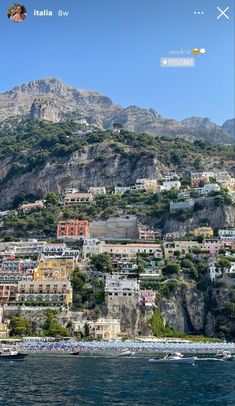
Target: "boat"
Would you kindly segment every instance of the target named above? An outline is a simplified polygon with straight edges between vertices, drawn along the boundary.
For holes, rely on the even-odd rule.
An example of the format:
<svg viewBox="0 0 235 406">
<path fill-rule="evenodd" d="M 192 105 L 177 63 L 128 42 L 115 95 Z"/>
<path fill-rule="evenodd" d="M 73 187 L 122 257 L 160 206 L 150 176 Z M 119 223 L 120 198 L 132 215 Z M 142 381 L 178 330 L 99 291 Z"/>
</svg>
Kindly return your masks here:
<svg viewBox="0 0 235 406">
<path fill-rule="evenodd" d="M 73 352 L 69 355 L 78 356 L 80 355 L 80 351 L 75 351 Z"/>
<path fill-rule="evenodd" d="M 9 359 L 14 360 L 22 360 L 29 354 L 26 354 L 18 352 L 18 350 L 10 348 L 0 348 L 0 359 L 4 359 L 5 360 Z"/>
<path fill-rule="evenodd" d="M 119 353 L 118 352 L 118 357 L 130 357 L 135 355 L 135 352 L 131 351 L 127 349 L 125 350 L 124 350 Z"/>
<path fill-rule="evenodd" d="M 218 359 L 228 360 L 232 360 L 233 358 L 233 357 L 230 351 L 220 350 L 219 349 L 216 353 L 216 357 L 220 358 Z"/>
<path fill-rule="evenodd" d="M 189 364 L 193 365 L 195 362 L 197 358 L 195 357 L 184 357 L 183 354 L 182 354 L 178 352 L 174 352 L 176 353 L 171 353 L 167 355 L 163 358 L 155 358 L 149 359 L 149 362 L 153 363 L 166 364 Z"/>
</svg>

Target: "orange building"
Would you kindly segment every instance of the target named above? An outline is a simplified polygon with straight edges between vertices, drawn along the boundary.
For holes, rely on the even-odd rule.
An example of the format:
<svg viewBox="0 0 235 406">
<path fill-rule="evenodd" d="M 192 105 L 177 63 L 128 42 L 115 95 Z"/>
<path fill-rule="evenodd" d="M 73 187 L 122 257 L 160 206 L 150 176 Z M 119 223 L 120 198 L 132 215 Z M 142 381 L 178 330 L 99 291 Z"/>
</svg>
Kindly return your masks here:
<svg viewBox="0 0 235 406">
<path fill-rule="evenodd" d="M 57 238 L 60 239 L 64 239 L 77 240 L 89 237 L 89 225 L 88 221 L 72 220 L 63 220 L 65 221 L 60 221 L 57 226 Z"/>
</svg>

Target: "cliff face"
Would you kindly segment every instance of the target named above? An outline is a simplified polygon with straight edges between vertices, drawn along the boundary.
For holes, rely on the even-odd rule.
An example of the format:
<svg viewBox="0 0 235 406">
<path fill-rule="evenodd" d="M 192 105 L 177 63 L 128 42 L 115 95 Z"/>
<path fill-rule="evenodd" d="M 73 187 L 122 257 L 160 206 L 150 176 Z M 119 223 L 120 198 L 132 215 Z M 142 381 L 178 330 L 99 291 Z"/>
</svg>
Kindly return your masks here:
<svg viewBox="0 0 235 406">
<path fill-rule="evenodd" d="M 225 285 L 225 286 L 208 286 L 205 291 L 199 290 L 195 282 L 188 283 L 189 282 L 178 282 L 178 284 L 174 289 L 167 297 L 158 293 L 156 303 L 165 322 L 177 331 L 181 331 L 190 334 L 203 334 L 209 337 L 225 337 L 230 339 L 235 337 L 235 320 L 234 315 L 230 316 L 225 310 L 226 306 L 231 303 L 231 297 L 234 291 L 234 286 Z"/>
<path fill-rule="evenodd" d="M 206 223 L 214 229 L 217 229 L 223 227 L 231 227 L 235 226 L 235 211 L 233 206 L 216 206 L 213 199 L 202 199 L 203 205 L 203 209 L 198 211 L 194 212 L 192 218 L 189 219 L 183 222 L 177 220 L 169 216 L 165 219 L 163 228 L 165 233 L 172 232 L 176 232 L 182 229 L 189 229 L 197 227 L 201 224 Z"/>
<path fill-rule="evenodd" d="M 162 315 L 166 323 L 171 327 L 178 331 L 183 331 L 189 333 L 198 332 L 202 332 L 204 325 L 205 310 L 204 299 L 202 292 L 198 291 L 194 285 L 188 285 L 182 284 L 177 287 L 172 295 L 168 298 L 159 295 L 157 300 L 157 304 Z"/>
<path fill-rule="evenodd" d="M 67 158 L 48 161 L 42 168 L 36 169 L 29 173 L 16 175 L 7 181 L 2 188 L 2 193 L 0 199 L 0 209 L 4 209 L 10 207 L 16 196 L 24 196 L 28 194 L 32 194 L 36 196 L 45 196 L 48 191 L 59 193 L 64 190 L 65 187 L 70 186 L 81 188 L 88 188 L 91 186 L 101 186 L 105 185 L 107 187 L 119 184 L 123 185 L 134 184 L 137 178 L 145 177 L 150 178 L 156 177 L 159 172 L 158 162 L 154 157 L 147 155 L 132 155 L 123 157 L 114 153 L 110 147 L 102 145 L 101 146 L 91 147 L 87 148 L 85 152 L 76 151 Z M 11 165 L 8 160 L 4 160 L 0 166 L 0 173 L 3 177 L 10 169 Z"/>
<path fill-rule="evenodd" d="M 29 118 L 32 121 L 36 120 L 43 121 L 41 120 L 49 121 L 53 123 L 56 123 L 60 121 L 57 112 L 56 106 L 53 100 L 51 99 L 35 99 L 31 107 Z"/>
</svg>

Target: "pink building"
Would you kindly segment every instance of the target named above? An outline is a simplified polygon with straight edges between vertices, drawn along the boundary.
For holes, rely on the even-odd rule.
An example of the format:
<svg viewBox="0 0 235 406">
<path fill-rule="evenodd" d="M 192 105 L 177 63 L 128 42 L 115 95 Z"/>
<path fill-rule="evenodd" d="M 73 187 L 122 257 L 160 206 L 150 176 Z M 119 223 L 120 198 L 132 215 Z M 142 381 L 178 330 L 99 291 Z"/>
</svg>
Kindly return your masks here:
<svg viewBox="0 0 235 406">
<path fill-rule="evenodd" d="M 217 255 L 219 254 L 219 250 L 224 247 L 224 243 L 222 242 L 218 239 L 206 239 L 203 244 L 203 248 L 204 250 L 209 252 L 212 255 Z"/>
<path fill-rule="evenodd" d="M 152 290 L 147 289 L 145 290 L 140 290 L 139 293 L 139 305 L 144 305 L 150 307 L 152 307 L 155 301 L 156 295 L 156 293 Z"/>
</svg>

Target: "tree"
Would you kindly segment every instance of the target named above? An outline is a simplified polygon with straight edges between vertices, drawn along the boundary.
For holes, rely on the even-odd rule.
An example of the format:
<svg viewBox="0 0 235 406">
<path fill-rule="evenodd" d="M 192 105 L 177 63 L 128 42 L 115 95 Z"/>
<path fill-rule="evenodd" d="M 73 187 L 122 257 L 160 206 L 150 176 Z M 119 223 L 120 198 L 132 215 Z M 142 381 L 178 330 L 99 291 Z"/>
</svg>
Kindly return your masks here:
<svg viewBox="0 0 235 406">
<path fill-rule="evenodd" d="M 58 195 L 52 192 L 48 192 L 47 196 L 46 197 L 46 203 L 49 205 L 53 206 L 58 204 L 59 203 L 59 199 Z"/>
<path fill-rule="evenodd" d="M 57 311 L 55 310 L 47 309 L 44 314 L 45 316 L 45 321 L 43 325 L 44 334 L 47 336 L 51 337 L 62 336 L 60 337 L 66 336 L 70 335 L 69 334 L 68 330 L 60 324 L 58 322 L 58 318 Z"/>
<path fill-rule="evenodd" d="M 15 336 L 20 336 L 20 337 L 29 335 L 30 333 L 30 322 L 26 317 L 18 316 L 12 316 L 10 322 L 10 335 Z"/>
<path fill-rule="evenodd" d="M 192 277 L 196 279 L 198 278 L 198 273 L 197 268 L 192 260 L 186 258 L 181 261 L 181 265 L 183 269 L 186 273 L 190 274 L 191 276 Z"/>
<path fill-rule="evenodd" d="M 219 265 L 222 270 L 223 275 L 225 271 L 229 269 L 230 269 L 231 265 L 230 261 L 227 258 L 221 257 L 218 262 Z"/>
<path fill-rule="evenodd" d="M 112 263 L 110 254 L 106 253 L 102 253 L 104 254 L 93 255 L 91 258 L 91 263 L 94 267 L 96 271 L 100 272 L 105 273 L 112 271 Z"/>
<path fill-rule="evenodd" d="M 163 275 L 164 275 L 168 276 L 174 274 L 178 274 L 180 270 L 180 265 L 177 263 L 168 263 L 162 270 Z"/>
<path fill-rule="evenodd" d="M 85 323 L 84 328 L 84 337 L 87 337 L 88 338 L 90 334 L 90 329 L 88 323 Z"/>
</svg>

